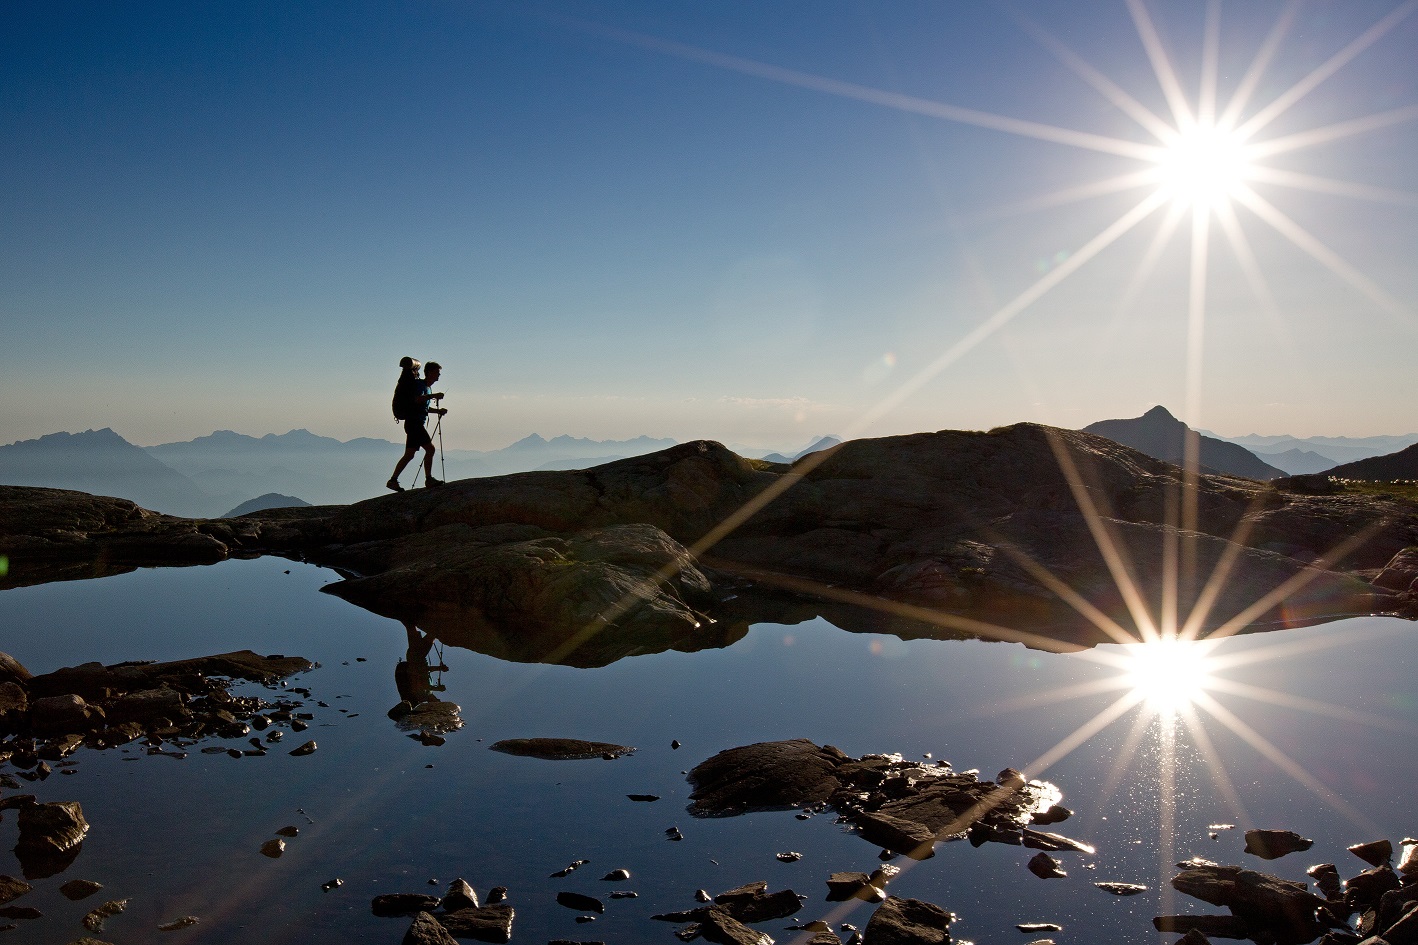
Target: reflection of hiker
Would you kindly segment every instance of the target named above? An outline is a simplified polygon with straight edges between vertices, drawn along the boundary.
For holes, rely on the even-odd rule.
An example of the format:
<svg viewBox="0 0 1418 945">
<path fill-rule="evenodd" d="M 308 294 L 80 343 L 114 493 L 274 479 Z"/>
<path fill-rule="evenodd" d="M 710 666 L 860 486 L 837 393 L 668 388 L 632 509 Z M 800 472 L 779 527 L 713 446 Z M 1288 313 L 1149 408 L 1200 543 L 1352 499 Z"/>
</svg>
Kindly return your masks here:
<svg viewBox="0 0 1418 945">
<path fill-rule="evenodd" d="M 395 682 L 401 701 L 415 707 L 427 702 L 439 702 L 434 692 L 444 691 L 445 686 L 433 684 L 431 677 L 432 669 L 427 658 L 435 640 L 432 634 L 422 634 L 413 623 L 404 622 L 408 643 L 406 659 L 399 662 L 395 669 Z M 443 671 L 447 669 L 440 662 L 436 669 Z"/>
<path fill-rule="evenodd" d="M 396 386 L 393 403 L 393 411 L 396 419 L 403 421 L 406 433 L 405 451 L 386 486 L 393 491 L 404 491 L 398 480 L 399 476 L 420 448 L 425 451 L 423 463 L 426 486 L 442 485 L 442 480 L 432 477 L 432 470 L 435 448 L 425 423 L 430 412 L 442 417 L 447 410 L 440 407 L 430 410 L 429 401 L 441 401 L 443 393 L 433 393 L 431 388 L 441 376 L 441 365 L 431 361 L 424 369 L 424 379 L 418 377 L 419 361 L 406 356 L 399 363 L 403 370 Z"/>
</svg>

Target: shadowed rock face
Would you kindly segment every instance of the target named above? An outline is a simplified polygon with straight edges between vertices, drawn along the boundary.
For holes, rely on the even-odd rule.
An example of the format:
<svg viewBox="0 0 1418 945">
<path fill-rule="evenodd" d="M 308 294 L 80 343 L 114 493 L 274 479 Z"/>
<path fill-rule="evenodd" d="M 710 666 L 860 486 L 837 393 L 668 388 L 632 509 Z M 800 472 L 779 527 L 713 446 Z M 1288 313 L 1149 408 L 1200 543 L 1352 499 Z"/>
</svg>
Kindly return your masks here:
<svg viewBox="0 0 1418 945">
<path fill-rule="evenodd" d="M 1154 615 L 1170 560 L 1179 561 L 1183 617 L 1214 573 L 1225 577 L 1200 626 L 1207 631 L 1234 618 L 1245 627 L 1277 627 L 1372 612 L 1418 614 L 1412 592 L 1391 567 L 1381 587 L 1371 583 L 1398 554 L 1418 543 L 1418 508 L 1400 500 L 1354 494 L 1308 495 L 1238 478 L 1200 476 L 1192 503 L 1182 503 L 1182 471 L 1101 437 L 1026 423 L 983 433 L 952 431 L 849 442 L 786 467 L 748 461 L 713 442 L 698 442 L 589 469 L 472 479 L 338 507 L 274 510 L 219 522 L 160 517 L 124 502 L 50 490 L 0 489 L 0 553 L 11 557 L 9 583 L 103 573 L 134 564 L 203 562 L 233 555 L 283 554 L 339 568 L 347 579 L 326 589 L 369 610 L 415 624 L 442 640 L 510 659 L 600 665 L 633 653 L 725 645 L 758 621 L 796 622 L 820 615 L 847 629 L 941 638 L 991 636 L 1058 650 L 1110 639 L 1101 622 L 1134 634 L 1137 620 L 1121 586 L 1132 585 Z M 763 492 L 791 486 L 721 535 L 713 532 Z M 1196 508 L 1194 526 L 1176 528 L 1183 505 Z M 1321 559 L 1347 541 L 1342 559 Z"/>
</svg>

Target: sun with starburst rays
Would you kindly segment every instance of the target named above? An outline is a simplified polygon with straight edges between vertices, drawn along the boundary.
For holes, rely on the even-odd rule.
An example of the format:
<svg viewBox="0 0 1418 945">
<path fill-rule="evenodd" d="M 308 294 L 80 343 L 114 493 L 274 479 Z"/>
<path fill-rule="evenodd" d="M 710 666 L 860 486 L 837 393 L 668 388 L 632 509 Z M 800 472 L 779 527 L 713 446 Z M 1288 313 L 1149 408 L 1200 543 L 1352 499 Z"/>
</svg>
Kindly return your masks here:
<svg viewBox="0 0 1418 945">
<path fill-rule="evenodd" d="M 1335 122 L 1273 134 L 1277 121 L 1418 10 L 1418 0 L 1402 1 L 1293 84 L 1266 99 L 1263 80 L 1295 24 L 1300 5 L 1292 2 L 1281 11 L 1237 84 L 1222 95 L 1219 61 L 1223 33 L 1220 0 L 1206 0 L 1198 87 L 1186 90 L 1144 0 L 1121 0 L 1167 106 L 1160 114 L 1023 14 L 1014 14 L 1019 25 L 1137 126 L 1138 137 L 1125 138 L 1021 119 L 856 84 L 626 31 L 595 28 L 602 37 L 802 89 L 1137 162 L 1133 169 L 1029 200 L 1017 209 L 1041 209 L 1133 192 L 1139 198 L 1112 222 L 1065 254 L 1032 284 L 994 310 L 842 430 L 844 440 L 865 434 L 882 418 L 1148 220 L 1160 218 L 1144 256 L 1119 296 L 1126 299 L 1149 279 L 1178 232 L 1189 223 L 1186 321 L 1184 422 L 1196 428 L 1200 413 L 1211 263 L 1221 236 L 1261 306 L 1276 309 L 1266 273 L 1242 223 L 1244 216 L 1293 246 L 1376 308 L 1413 327 L 1418 316 L 1261 192 L 1268 187 L 1418 208 L 1418 194 L 1298 172 L 1276 164 L 1273 159 L 1418 119 L 1418 103 Z M 1372 822 L 1247 724 L 1223 699 L 1245 698 L 1326 716 L 1345 710 L 1233 680 L 1226 672 L 1249 661 L 1284 658 L 1284 643 L 1232 655 L 1216 652 L 1225 638 L 1242 631 L 1368 537 L 1353 534 L 1308 570 L 1276 587 L 1199 639 L 1251 527 L 1244 517 L 1214 573 L 1195 583 L 1182 579 L 1193 565 L 1185 535 L 1196 532 L 1198 457 L 1194 438 L 1189 443 L 1180 491 L 1163 540 L 1166 565 L 1160 600 L 1148 600 L 1067 449 L 1056 441 L 1054 453 L 1131 617 L 1132 627 L 1123 627 L 1039 564 L 1016 555 L 1016 562 L 1121 646 L 1076 654 L 1109 666 L 1105 679 L 1031 696 L 1031 704 L 1117 692 L 1117 697 L 1022 770 L 1033 778 L 1116 723 L 1132 718 L 1131 726 L 1104 797 L 1148 731 L 1157 732 L 1162 869 L 1168 868 L 1174 835 L 1177 734 L 1186 730 L 1238 820 L 1248 821 L 1244 804 L 1209 738 L 1203 718 L 1215 720 L 1357 826 L 1374 830 Z M 962 632 L 1052 649 L 1057 643 L 1024 632 L 792 577 L 757 572 L 753 580 Z M 832 450 L 809 455 L 688 549 L 704 559 L 722 539 L 829 459 Z M 1391 721 L 1349 713 L 1355 722 L 1392 728 Z"/>
</svg>

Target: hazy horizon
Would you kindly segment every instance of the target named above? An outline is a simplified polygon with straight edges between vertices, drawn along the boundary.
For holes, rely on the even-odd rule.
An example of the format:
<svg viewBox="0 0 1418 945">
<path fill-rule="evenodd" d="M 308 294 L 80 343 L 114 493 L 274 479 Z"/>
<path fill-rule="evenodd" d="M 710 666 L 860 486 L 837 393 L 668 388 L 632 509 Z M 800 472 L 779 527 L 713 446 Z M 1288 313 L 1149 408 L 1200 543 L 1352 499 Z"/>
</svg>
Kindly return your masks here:
<svg viewBox="0 0 1418 945">
<path fill-rule="evenodd" d="M 109 426 L 139 446 L 184 441 L 222 429 L 398 439 L 388 404 L 402 355 L 443 363 L 449 449 L 498 449 L 534 431 L 598 439 L 705 438 L 781 450 L 827 432 L 852 437 L 1040 422 L 1075 428 L 1164 406 L 1194 426 L 1228 435 L 1401 436 L 1416 430 L 1411 363 L 1418 326 L 1418 61 L 1418 4 L 1391 0 L 1306 5 L 1129 0 L 992 5 L 550 2 L 404 7 L 334 4 L 7 5 L 0 118 L 7 197 L 0 206 L 0 314 L 10 327 L 0 359 L 0 443 Z"/>
</svg>

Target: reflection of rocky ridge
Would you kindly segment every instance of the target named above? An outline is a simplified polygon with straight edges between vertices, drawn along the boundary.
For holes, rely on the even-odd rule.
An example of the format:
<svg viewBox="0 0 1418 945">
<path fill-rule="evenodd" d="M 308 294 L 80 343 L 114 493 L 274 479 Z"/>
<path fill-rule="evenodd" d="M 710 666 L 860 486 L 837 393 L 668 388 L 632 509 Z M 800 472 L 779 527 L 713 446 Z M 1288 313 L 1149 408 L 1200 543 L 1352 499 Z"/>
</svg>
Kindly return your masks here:
<svg viewBox="0 0 1418 945">
<path fill-rule="evenodd" d="M 0 554 L 51 552 L 54 559 L 139 546 L 132 530 L 146 534 L 154 552 L 299 555 L 348 574 L 329 591 L 381 614 L 408 621 L 445 641 L 507 658 L 596 665 L 634 653 L 725 645 L 752 622 L 823 615 L 845 627 L 933 637 L 996 636 L 1042 646 L 1087 645 L 1108 638 L 1096 625 L 1113 621 L 1132 633 L 1139 605 L 1156 614 L 1168 559 L 1182 562 L 1178 593 L 1184 618 L 1211 573 L 1227 575 L 1201 625 L 1302 622 L 1405 607 L 1394 574 L 1370 584 L 1397 554 L 1418 541 L 1418 509 L 1400 500 L 1354 494 L 1307 495 L 1241 479 L 1203 476 L 1197 484 L 1195 529 L 1176 529 L 1182 475 L 1177 468 L 1090 434 L 1022 424 L 985 433 L 949 432 L 853 441 L 799 463 L 795 472 L 743 459 L 713 442 L 692 443 L 582 471 L 522 473 L 385 496 L 348 506 L 271 511 L 219 523 L 171 519 L 131 510 L 114 523 L 92 513 L 87 533 L 27 518 L 25 497 L 12 499 L 19 518 L 1 517 Z M 789 486 L 780 496 L 693 555 L 688 550 L 765 490 Z M 1336 564 L 1319 559 L 1349 539 L 1362 539 Z M 1097 535 L 1106 534 L 1119 554 L 1111 560 L 1098 550 Z M 1098 516 L 1091 526 L 1079 499 Z M 1132 581 L 1136 599 L 1118 588 Z"/>
</svg>

